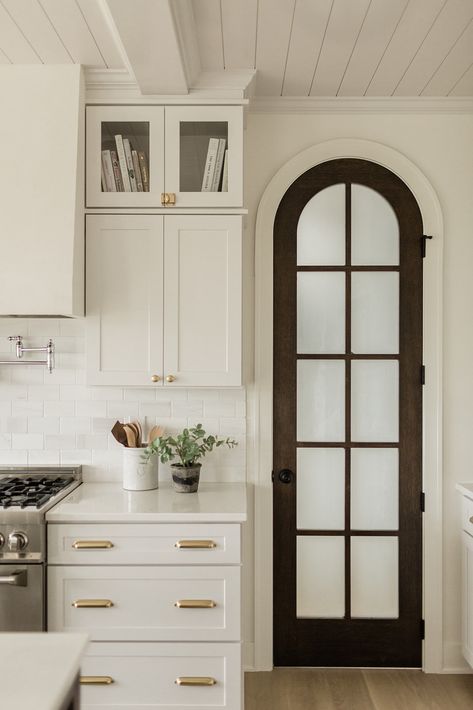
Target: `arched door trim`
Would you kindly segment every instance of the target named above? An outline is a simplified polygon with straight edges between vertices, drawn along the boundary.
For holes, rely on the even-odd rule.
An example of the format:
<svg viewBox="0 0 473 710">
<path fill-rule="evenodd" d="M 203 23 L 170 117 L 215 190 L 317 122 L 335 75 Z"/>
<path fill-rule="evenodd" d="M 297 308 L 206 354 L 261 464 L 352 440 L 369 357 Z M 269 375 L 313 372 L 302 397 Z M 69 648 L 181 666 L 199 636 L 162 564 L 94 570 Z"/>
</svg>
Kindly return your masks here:
<svg viewBox="0 0 473 710">
<path fill-rule="evenodd" d="M 439 200 L 431 184 L 417 166 L 396 150 L 375 142 L 357 139 L 338 139 L 315 145 L 295 156 L 276 173 L 266 188 L 259 205 L 256 224 L 255 247 L 255 383 L 248 395 L 254 399 L 255 424 L 254 428 L 255 474 L 255 632 L 254 665 L 257 670 L 272 669 L 272 604 L 267 603 L 272 597 L 272 487 L 270 474 L 272 465 L 272 333 L 273 255 L 272 251 L 274 218 L 280 201 L 291 183 L 307 170 L 323 162 L 339 158 L 359 158 L 380 164 L 401 178 L 414 194 L 422 214 L 425 233 L 435 237 L 428 245 L 428 255 L 424 268 L 424 361 L 427 377 L 423 395 L 424 419 L 423 425 L 424 447 L 423 461 L 424 489 L 428 503 L 424 519 L 424 568 L 423 573 L 425 633 L 423 667 L 426 672 L 441 672 L 443 668 L 443 616 L 442 595 L 443 573 L 442 555 L 443 537 L 442 512 L 442 388 L 443 218 Z"/>
</svg>

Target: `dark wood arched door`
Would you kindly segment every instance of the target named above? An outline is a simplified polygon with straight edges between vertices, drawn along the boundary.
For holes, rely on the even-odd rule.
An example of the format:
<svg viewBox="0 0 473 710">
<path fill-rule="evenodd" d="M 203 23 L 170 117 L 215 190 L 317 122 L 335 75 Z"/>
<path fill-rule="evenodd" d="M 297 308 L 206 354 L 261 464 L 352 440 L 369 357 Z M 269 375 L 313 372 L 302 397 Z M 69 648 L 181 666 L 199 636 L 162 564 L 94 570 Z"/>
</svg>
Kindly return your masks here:
<svg viewBox="0 0 473 710">
<path fill-rule="evenodd" d="M 339 159 L 316 166 L 299 177 L 286 192 L 277 211 L 274 229 L 274 410 L 273 440 L 274 564 L 274 665 L 420 667 L 422 645 L 422 536 L 421 513 L 422 464 L 422 218 L 410 189 L 396 176 L 378 164 L 356 159 Z"/>
</svg>

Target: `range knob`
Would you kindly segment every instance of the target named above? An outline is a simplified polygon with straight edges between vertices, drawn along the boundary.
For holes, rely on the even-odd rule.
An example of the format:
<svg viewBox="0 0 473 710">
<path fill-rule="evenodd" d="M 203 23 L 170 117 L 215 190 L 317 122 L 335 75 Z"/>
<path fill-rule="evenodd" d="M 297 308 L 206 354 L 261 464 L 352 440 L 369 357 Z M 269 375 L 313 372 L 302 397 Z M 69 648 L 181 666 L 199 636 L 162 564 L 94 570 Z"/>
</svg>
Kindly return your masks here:
<svg viewBox="0 0 473 710">
<path fill-rule="evenodd" d="M 15 552 L 20 552 L 26 548 L 28 544 L 28 539 L 25 533 L 21 532 L 14 532 L 9 535 L 8 544 L 10 551 Z"/>
</svg>

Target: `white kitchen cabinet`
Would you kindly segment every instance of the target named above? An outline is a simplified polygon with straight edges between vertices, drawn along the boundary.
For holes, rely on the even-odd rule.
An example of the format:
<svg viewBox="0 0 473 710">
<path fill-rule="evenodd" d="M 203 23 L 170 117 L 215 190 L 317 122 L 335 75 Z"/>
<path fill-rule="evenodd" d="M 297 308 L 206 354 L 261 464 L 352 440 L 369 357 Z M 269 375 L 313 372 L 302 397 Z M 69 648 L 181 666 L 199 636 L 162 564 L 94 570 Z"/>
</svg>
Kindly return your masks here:
<svg viewBox="0 0 473 710">
<path fill-rule="evenodd" d="M 465 659 L 472 668 L 473 666 L 473 483 L 466 483 L 455 486 L 462 495 L 462 601 L 462 652 Z"/>
<path fill-rule="evenodd" d="M 93 208 L 170 207 L 242 207 L 243 193 L 243 106 L 87 106 L 87 173 L 86 207 Z M 142 154 L 149 180 L 149 191 L 109 191 L 101 179 L 102 168 L 101 163 L 103 150 L 117 151 L 116 138 L 117 134 L 129 140 L 131 149 Z M 211 191 L 203 191 L 203 179 L 207 158 L 209 143 L 212 138 L 224 141 L 227 151 L 228 185 L 221 178 Z M 165 194 L 172 196 L 166 203 Z M 223 177 L 223 161 L 220 173 Z"/>
<path fill-rule="evenodd" d="M 90 385 L 213 386 L 241 385 L 242 241 L 240 216 L 200 215 L 87 215 L 87 251 L 86 290 L 87 380 Z"/>
</svg>

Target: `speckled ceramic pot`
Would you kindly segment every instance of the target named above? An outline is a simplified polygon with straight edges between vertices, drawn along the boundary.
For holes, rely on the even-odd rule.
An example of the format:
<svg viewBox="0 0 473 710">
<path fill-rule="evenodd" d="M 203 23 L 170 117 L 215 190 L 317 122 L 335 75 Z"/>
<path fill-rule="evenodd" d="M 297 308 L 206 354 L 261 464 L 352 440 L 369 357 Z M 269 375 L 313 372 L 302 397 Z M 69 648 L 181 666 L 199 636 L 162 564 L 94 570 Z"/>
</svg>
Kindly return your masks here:
<svg viewBox="0 0 473 710">
<path fill-rule="evenodd" d="M 176 464 L 172 464 L 171 468 L 173 487 L 176 492 L 189 493 L 196 492 L 198 488 L 201 468 L 201 464 L 197 464 L 191 467 L 186 467 Z"/>
</svg>

